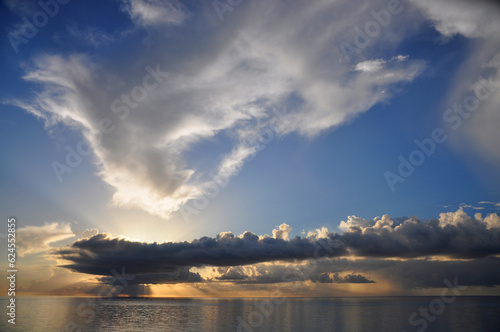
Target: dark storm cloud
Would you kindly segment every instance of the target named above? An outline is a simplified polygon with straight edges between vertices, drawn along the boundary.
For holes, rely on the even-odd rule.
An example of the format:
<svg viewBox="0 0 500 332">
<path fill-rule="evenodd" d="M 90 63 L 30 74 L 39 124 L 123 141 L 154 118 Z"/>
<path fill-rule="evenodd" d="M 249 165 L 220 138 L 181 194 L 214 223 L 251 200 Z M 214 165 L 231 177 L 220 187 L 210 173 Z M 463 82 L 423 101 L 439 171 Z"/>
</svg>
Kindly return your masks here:
<svg viewBox="0 0 500 332">
<path fill-rule="evenodd" d="M 342 222 L 341 227 L 346 231 L 342 234 L 331 234 L 330 238 L 343 243 L 355 256 L 378 257 L 399 257 L 412 258 L 437 255 L 455 258 L 467 258 L 484 257 L 500 253 L 500 218 L 495 214 L 490 215 L 483 220 L 480 216 L 470 217 L 462 209 L 454 213 L 442 213 L 439 219 L 433 219 L 429 221 L 423 221 L 415 217 L 411 217 L 403 222 L 395 223 L 388 215 L 372 220 L 367 220 L 350 216 L 348 222 Z"/>
<path fill-rule="evenodd" d="M 230 233 L 223 233 L 215 238 L 205 237 L 188 242 L 168 243 L 145 243 L 130 241 L 125 239 L 113 238 L 106 234 L 99 234 L 87 239 L 82 239 L 73 243 L 71 247 L 64 248 L 54 251 L 62 258 L 71 262 L 63 267 L 79 272 L 98 275 L 111 275 L 112 270 L 120 271 L 123 267 L 128 274 L 136 276 L 136 283 L 157 283 L 201 281 L 201 277 L 188 271 L 190 267 L 213 266 L 234 266 L 282 260 L 289 261 L 325 256 L 328 250 L 330 254 L 335 256 L 347 253 L 345 249 L 339 244 L 332 241 L 307 239 L 298 237 L 290 240 L 267 237 L 260 238 L 253 233 L 245 232 L 241 237 L 237 237 Z"/>
<path fill-rule="evenodd" d="M 424 288 L 441 288 L 446 287 L 445 280 L 452 282 L 457 278 L 459 286 L 481 286 L 492 287 L 500 284 L 500 258 L 491 257 L 467 260 L 451 260 L 447 261 L 426 259 L 398 260 L 391 259 L 387 260 L 376 258 L 362 258 L 354 260 L 338 257 L 318 261 L 292 267 L 282 264 L 265 265 L 261 264 L 245 267 L 218 268 L 217 272 L 221 274 L 215 280 L 226 281 L 241 284 L 263 284 L 302 281 L 308 280 L 318 283 L 374 283 L 383 279 L 391 282 L 405 290 Z M 356 271 L 346 275 L 345 271 Z M 370 279 L 364 276 L 370 273 Z"/>
<path fill-rule="evenodd" d="M 215 279 L 223 281 L 244 281 L 249 280 L 249 276 L 245 274 L 241 267 L 237 266 L 236 267 L 232 267 L 228 268 L 224 273 L 223 268 L 219 268 L 219 272 L 222 273 L 220 276 L 215 278 Z"/>
<path fill-rule="evenodd" d="M 152 284 L 166 284 L 170 283 L 191 282 L 201 282 L 205 280 L 198 273 L 190 272 L 189 268 L 183 267 L 177 267 L 174 271 L 170 272 L 156 273 L 146 273 L 142 274 L 140 273 L 134 274 L 128 273 L 125 269 L 125 273 L 131 277 L 127 280 L 127 284 L 131 285 Z M 108 283 L 111 277 L 104 277 L 99 279 L 104 282 Z"/>
<path fill-rule="evenodd" d="M 445 287 L 444 280 L 453 281 L 456 277 L 460 286 L 481 286 L 492 287 L 496 285 L 500 285 L 500 258 L 496 257 L 488 257 L 483 258 L 466 260 L 449 260 L 445 261 L 441 260 L 422 259 L 400 260 L 385 260 L 377 258 L 370 258 L 353 260 L 342 258 L 336 258 L 319 262 L 315 271 L 318 275 L 336 273 L 340 273 L 344 271 L 357 271 L 362 274 L 369 273 L 378 277 L 373 277 L 377 282 L 381 277 L 400 286 L 404 289 L 427 288 L 440 288 Z"/>
<path fill-rule="evenodd" d="M 422 288 L 445 287 L 444 280 L 452 281 L 457 277 L 458 284 L 462 286 L 481 286 L 492 287 L 496 285 L 500 285 L 500 259 L 496 257 L 483 258 L 464 261 L 460 260 L 444 261 L 422 260 L 398 261 L 388 261 L 387 266 L 381 268 L 385 275 L 390 276 L 395 282 L 399 282 L 408 288 Z"/>
<path fill-rule="evenodd" d="M 234 267 L 220 274 L 215 280 L 248 283 L 270 283 L 283 282 L 282 271 L 261 271 L 249 277 L 247 271 L 235 267 L 268 262 L 287 261 L 300 261 L 313 258 L 347 256 L 381 258 L 412 258 L 440 256 L 456 259 L 482 258 L 500 254 L 500 218 L 496 215 L 490 215 L 483 219 L 479 214 L 472 218 L 461 210 L 453 213 L 443 213 L 438 220 L 422 221 L 415 217 L 395 222 L 388 215 L 370 220 L 353 217 L 341 223 L 342 234 L 328 232 L 324 229 L 316 233 L 310 232 L 306 238 L 297 237 L 289 239 L 289 228 L 283 236 L 276 232 L 274 237 L 266 236 L 260 237 L 247 231 L 239 237 L 228 232 L 222 233 L 215 238 L 205 237 L 188 242 L 148 243 L 137 242 L 102 234 L 77 241 L 70 246 L 54 252 L 70 263 L 63 266 L 74 271 L 91 274 L 109 276 L 111 270 L 125 270 L 136 277 L 135 284 L 148 283 L 195 282 L 204 280 L 200 275 L 190 272 L 189 268 L 206 266 L 223 267 Z M 422 260 L 415 260 L 410 263 L 400 262 L 396 266 L 405 266 L 405 271 L 412 271 L 421 277 L 410 280 L 422 280 L 421 284 L 406 282 L 416 287 L 434 284 L 422 270 L 441 277 L 451 271 L 464 276 L 471 285 L 495 285 L 497 281 L 484 266 L 486 260 L 478 260 L 474 273 L 463 270 L 461 266 L 472 265 L 474 261 L 460 262 L 426 262 Z M 339 270 L 329 269 L 303 279 L 318 282 L 371 282 L 362 275 L 353 274 L 342 277 L 337 274 L 323 276 L 319 273 L 335 273 L 349 271 L 367 272 L 380 269 L 392 269 L 392 262 L 381 260 L 364 260 L 371 269 L 362 269 L 362 266 Z M 483 271 L 486 277 L 478 278 L 476 271 Z M 405 281 L 405 272 L 400 272 L 400 279 Z M 424 264 L 420 269 L 413 268 Z M 430 265 L 433 272 L 428 271 Z"/>
<path fill-rule="evenodd" d="M 285 260 L 300 260 L 310 258 L 323 249 L 318 242 L 303 238 L 297 237 L 288 241 L 269 237 L 260 239 L 254 233 L 246 232 L 241 238 L 229 233 L 225 233 L 214 238 L 204 237 L 189 242 L 167 243 L 145 243 L 130 241 L 125 239 L 111 238 L 106 234 L 99 234 L 87 239 L 78 240 L 70 247 L 56 251 L 61 257 L 75 263 L 66 266 L 85 273 L 104 274 L 111 268 L 126 267 L 130 273 L 155 272 L 170 272 L 177 267 L 184 266 L 224 266 L 243 265 L 268 261 Z M 345 250 L 336 243 L 330 241 L 336 255 L 345 254 Z"/>
<path fill-rule="evenodd" d="M 313 269 L 305 268 L 292 268 L 285 266 L 255 266 L 251 268 L 251 275 L 240 266 L 232 267 L 226 269 L 222 268 L 217 269 L 222 274 L 214 279 L 221 281 L 228 281 L 236 283 L 253 284 L 260 284 L 279 283 L 300 280 L 306 281 L 308 280 L 317 283 L 374 283 L 375 281 L 368 279 L 360 274 L 348 274 L 343 276 L 338 273 L 318 273 Z"/>
<path fill-rule="evenodd" d="M 334 274 L 333 278 L 333 282 L 338 283 L 374 283 L 374 281 L 372 280 L 367 279 L 367 278 L 360 274 L 351 274 L 344 276 L 339 276 L 338 274 Z"/>
</svg>

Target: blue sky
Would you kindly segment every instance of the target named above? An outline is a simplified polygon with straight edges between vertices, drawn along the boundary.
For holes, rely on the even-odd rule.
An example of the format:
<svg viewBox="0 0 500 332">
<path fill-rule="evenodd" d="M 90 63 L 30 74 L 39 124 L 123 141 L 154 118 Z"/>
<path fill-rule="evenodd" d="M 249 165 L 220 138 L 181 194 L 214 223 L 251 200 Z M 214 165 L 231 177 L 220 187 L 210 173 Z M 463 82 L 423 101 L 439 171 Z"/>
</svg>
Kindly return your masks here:
<svg viewBox="0 0 500 332">
<path fill-rule="evenodd" d="M 491 2 L 481 1 L 474 7 L 465 1 L 360 1 L 355 5 L 347 1 L 279 2 L 242 1 L 238 6 L 217 2 L 136 0 L 52 2 L 59 10 L 28 39 L 22 17 L 31 20 L 43 10 L 35 1 L 4 1 L 0 9 L 2 40 L 0 126 L 1 181 L 0 208 L 5 216 L 15 215 L 22 227 L 54 226 L 53 231 L 62 236 L 40 241 L 44 249 L 73 242 L 89 229 L 142 241 L 187 241 L 224 232 L 265 234 L 284 222 L 292 228 L 291 234 L 304 236 L 308 231 L 325 227 L 336 233 L 341 222 L 353 215 L 368 220 L 388 214 L 394 219 L 416 215 L 423 220 L 439 218 L 440 213 L 494 214 L 500 210 L 499 87 L 498 7 Z M 436 129 L 447 135 L 429 154 L 415 152 L 424 159 L 407 178 L 398 173 L 401 155 L 406 161 L 414 151 L 420 151 L 414 140 L 429 141 Z M 356 46 L 356 30 L 376 20 L 371 12 L 392 12 L 390 18 L 358 52 L 346 55 L 344 45 Z M 477 111 L 467 112 L 455 129 L 458 113 L 444 114 L 457 103 L 463 103 L 469 95 L 478 102 Z M 77 151 L 79 145 L 89 148 L 89 154 L 76 156 L 75 166 L 68 166 L 67 150 Z M 387 182 L 387 171 L 405 182 Z M 483 80 L 491 80 L 490 90 L 480 90 Z M 99 128 L 104 118 L 109 133 Z M 486 96 L 479 101 L 476 90 Z M 130 94 L 129 105 L 122 97 Z M 27 38 L 19 45 L 16 38 Z"/>
</svg>

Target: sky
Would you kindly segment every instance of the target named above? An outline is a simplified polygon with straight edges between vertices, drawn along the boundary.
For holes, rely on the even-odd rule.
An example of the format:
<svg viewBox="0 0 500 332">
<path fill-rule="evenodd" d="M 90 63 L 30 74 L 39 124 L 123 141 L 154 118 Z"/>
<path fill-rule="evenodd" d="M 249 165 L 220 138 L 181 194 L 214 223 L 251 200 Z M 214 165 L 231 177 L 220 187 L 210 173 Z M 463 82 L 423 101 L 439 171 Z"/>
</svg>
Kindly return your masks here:
<svg viewBox="0 0 500 332">
<path fill-rule="evenodd" d="M 289 1 L 218 0 L 214 1 L 134 0 L 82 1 L 74 0 L 3 0 L 0 9 L 1 46 L 0 77 L 0 208 L 3 220 L 16 217 L 20 292 L 29 295 L 97 295 L 99 288 L 117 281 L 117 273 L 126 276 L 127 286 L 115 293 L 126 296 L 269 296 L 274 289 L 286 296 L 342 296 L 438 294 L 450 282 L 463 287 L 464 294 L 500 294 L 500 145 L 500 36 L 500 7 L 494 1 L 436 0 L 343 1 L 339 0 Z M 6 227 L 0 230 L 0 249 L 7 252 Z"/>
</svg>

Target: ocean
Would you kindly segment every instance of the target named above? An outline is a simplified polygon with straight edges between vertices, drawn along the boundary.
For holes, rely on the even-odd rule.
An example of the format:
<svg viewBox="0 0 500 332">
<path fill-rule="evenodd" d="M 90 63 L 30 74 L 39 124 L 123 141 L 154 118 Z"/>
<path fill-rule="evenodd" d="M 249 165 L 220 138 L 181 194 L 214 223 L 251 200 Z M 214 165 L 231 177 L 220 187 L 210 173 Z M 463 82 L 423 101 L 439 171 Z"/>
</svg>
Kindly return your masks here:
<svg viewBox="0 0 500 332">
<path fill-rule="evenodd" d="M 288 298 L 284 299 L 262 298 L 247 299 L 205 298 L 123 298 L 105 299 L 66 297 L 16 297 L 15 325 L 8 323 L 8 298 L 2 297 L 0 301 L 4 312 L 0 325 L 0 331 L 121 331 L 322 331 L 354 332 L 361 331 L 429 332 L 436 331 L 443 332 L 500 331 L 500 297 L 465 297 L 449 298 L 445 302 L 439 297 L 376 297 L 354 298 Z"/>
</svg>

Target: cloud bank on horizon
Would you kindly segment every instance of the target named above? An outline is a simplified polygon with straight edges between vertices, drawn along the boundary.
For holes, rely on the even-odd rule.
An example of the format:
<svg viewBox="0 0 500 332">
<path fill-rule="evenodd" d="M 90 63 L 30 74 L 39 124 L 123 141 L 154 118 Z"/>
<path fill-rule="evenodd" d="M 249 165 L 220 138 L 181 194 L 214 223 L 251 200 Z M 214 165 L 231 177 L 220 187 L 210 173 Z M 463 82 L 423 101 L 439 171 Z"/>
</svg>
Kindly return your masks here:
<svg viewBox="0 0 500 332">
<path fill-rule="evenodd" d="M 188 5 L 175 1 L 122 0 L 121 9 L 134 25 L 124 38 L 136 38 L 147 32 L 141 44 L 141 54 L 120 54 L 120 62 L 112 65 L 109 58 L 77 53 L 38 55 L 26 67 L 25 80 L 39 84 L 40 89 L 30 102 L 10 101 L 45 121 L 48 128 L 61 123 L 81 131 L 92 154 L 100 177 L 114 189 L 113 202 L 118 205 L 134 206 L 165 219 L 188 202 L 206 195 L 210 186 L 233 176 L 259 150 L 255 138 L 261 137 L 263 128 L 272 128 L 274 137 L 282 137 L 293 133 L 310 138 L 343 125 L 378 104 L 390 100 L 402 85 L 413 81 L 425 72 L 425 62 L 405 54 L 391 53 L 407 36 L 430 20 L 444 38 L 458 34 L 477 40 L 477 46 L 469 57 L 483 60 L 463 75 L 489 75 L 498 81 L 499 57 L 497 53 L 498 7 L 486 2 L 482 6 L 466 1 L 358 1 L 311 1 L 305 2 L 249 1 L 233 9 L 238 12 L 238 20 L 231 20 L 231 11 L 227 11 L 222 26 L 211 4 Z M 464 131 L 455 133 L 456 141 L 469 138 L 488 160 L 500 161 L 495 142 L 499 141 L 498 130 L 484 123 L 499 123 L 497 108 L 500 92 L 485 102 L 485 110 L 468 122 Z M 383 33 L 372 35 L 377 39 L 346 55 L 339 46 L 345 43 L 355 46 L 354 29 L 378 18 Z M 201 167 L 188 153 L 222 135 L 230 140 L 225 149 L 212 158 L 211 166 Z M 456 95 L 466 93 L 471 86 L 458 79 L 452 90 Z M 64 168 L 54 167 L 60 179 L 69 175 Z M 194 27 L 187 22 L 201 18 Z M 184 43 L 173 43 L 182 36 Z"/>
<path fill-rule="evenodd" d="M 114 238 L 109 234 L 99 234 L 78 240 L 69 246 L 53 249 L 52 254 L 66 262 L 60 266 L 75 272 L 107 277 L 113 277 L 112 271 L 124 271 L 130 279 L 130 284 L 143 285 L 175 283 L 228 282 L 239 284 L 265 284 L 294 282 L 300 280 L 315 283 L 347 283 L 366 284 L 380 282 L 388 279 L 397 284 L 403 284 L 408 288 L 422 288 L 441 287 L 444 279 L 457 278 L 462 286 L 484 286 L 489 287 L 500 285 L 498 274 L 500 247 L 500 217 L 496 214 L 490 214 L 484 217 L 478 212 L 472 217 L 460 209 L 455 212 L 441 213 L 439 218 L 426 221 L 413 217 L 393 220 L 387 215 L 369 220 L 352 216 L 341 222 L 342 233 L 333 233 L 324 228 L 309 232 L 306 237 L 290 237 L 291 228 L 284 223 L 273 231 L 273 236 L 266 235 L 260 236 L 247 231 L 237 237 L 230 232 L 223 232 L 214 238 L 204 237 L 188 242 L 145 243 L 121 238 Z M 212 272 L 199 272 L 208 267 Z"/>
</svg>

